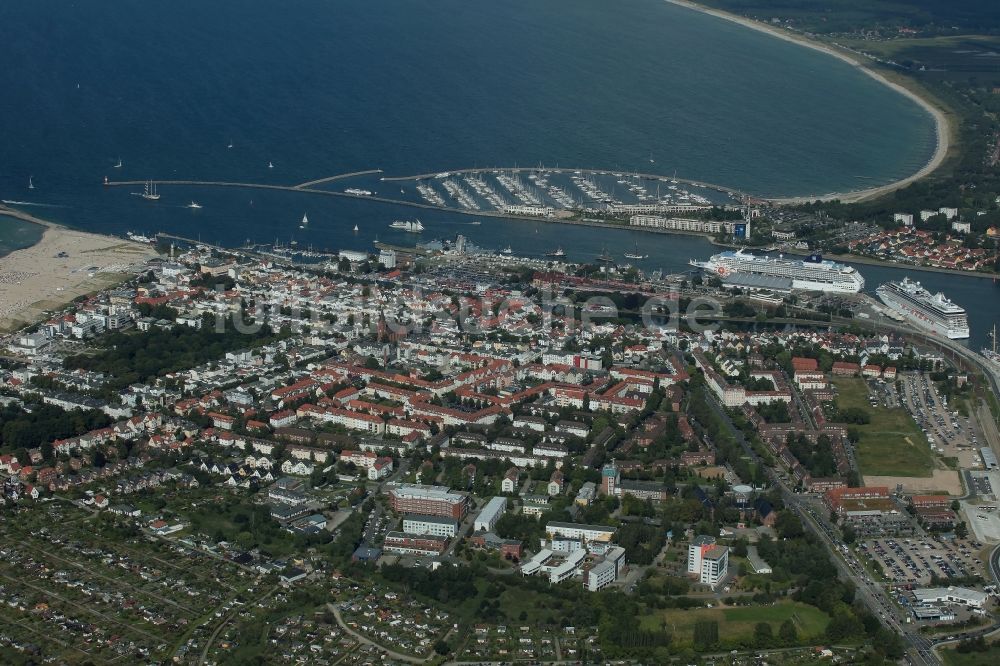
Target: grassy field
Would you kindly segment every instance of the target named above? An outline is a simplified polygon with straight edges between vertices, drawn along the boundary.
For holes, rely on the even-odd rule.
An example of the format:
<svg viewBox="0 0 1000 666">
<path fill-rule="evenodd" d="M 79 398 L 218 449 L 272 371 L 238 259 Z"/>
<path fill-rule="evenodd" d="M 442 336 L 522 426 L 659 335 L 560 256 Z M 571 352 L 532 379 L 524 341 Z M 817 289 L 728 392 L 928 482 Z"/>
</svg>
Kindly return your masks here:
<svg viewBox="0 0 1000 666">
<path fill-rule="evenodd" d="M 917 70 L 924 67 L 917 75 L 924 78 L 934 78 L 955 77 L 958 73 L 982 77 L 984 83 L 995 82 L 1000 75 L 1000 61 L 993 55 L 1000 47 L 1000 38 L 990 36 L 968 35 L 878 41 L 870 40 L 838 40 L 844 45 L 903 65 Z"/>
<path fill-rule="evenodd" d="M 653 631 L 667 630 L 673 632 L 675 640 L 682 644 L 692 643 L 695 623 L 704 620 L 719 622 L 719 635 L 727 641 L 735 642 L 752 637 L 756 623 L 768 622 L 776 636 L 782 622 L 790 618 L 794 623 L 801 639 L 808 640 L 822 636 L 829 620 L 828 616 L 817 608 L 796 602 L 781 602 L 771 606 L 758 606 L 727 608 L 705 608 L 688 610 L 670 609 L 655 612 L 641 618 L 641 628 Z"/>
<path fill-rule="evenodd" d="M 562 616 L 566 606 L 564 601 L 535 591 L 518 588 L 506 588 L 501 594 L 499 598 L 501 610 L 509 617 L 515 620 L 525 622 L 532 625 L 551 624 L 557 623 Z"/>
<path fill-rule="evenodd" d="M 871 423 L 855 427 L 862 433 L 856 448 L 859 464 L 863 474 L 886 476 L 930 477 L 934 466 L 933 455 L 922 432 L 907 412 L 901 408 L 872 407 L 869 402 L 867 384 L 862 378 L 838 378 L 834 382 L 838 394 L 837 403 L 840 410 L 853 407 L 862 409 L 871 415 Z"/>
<path fill-rule="evenodd" d="M 994 666 L 1000 662 L 1000 645 L 994 643 L 987 652 L 975 652 L 963 654 L 957 652 L 953 649 L 944 649 L 939 652 L 946 666 Z"/>
</svg>

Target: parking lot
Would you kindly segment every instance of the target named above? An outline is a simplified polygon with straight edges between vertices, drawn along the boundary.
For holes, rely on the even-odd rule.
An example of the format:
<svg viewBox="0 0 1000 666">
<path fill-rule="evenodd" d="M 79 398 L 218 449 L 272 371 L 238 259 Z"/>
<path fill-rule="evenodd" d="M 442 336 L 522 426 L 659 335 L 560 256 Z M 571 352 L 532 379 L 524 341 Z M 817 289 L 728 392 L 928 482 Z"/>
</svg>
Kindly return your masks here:
<svg viewBox="0 0 1000 666">
<path fill-rule="evenodd" d="M 991 478 L 992 474 L 978 471 L 968 470 L 966 474 L 970 494 L 973 494 L 986 499 L 995 499 L 995 495 L 993 485 Z"/>
<path fill-rule="evenodd" d="M 978 453 L 979 437 L 971 419 L 949 409 L 944 398 L 939 395 L 933 382 L 929 381 L 926 375 L 919 373 L 906 373 L 899 378 L 903 391 L 901 395 L 896 395 L 892 397 L 908 410 L 927 438 L 928 443 L 935 452 L 945 456 L 958 458 L 959 466 L 965 468 L 980 468 L 982 463 Z"/>
<path fill-rule="evenodd" d="M 962 512 L 966 523 L 971 530 L 970 534 L 974 534 L 977 540 L 995 543 L 1000 539 L 1000 513 L 995 499 L 987 500 L 982 497 L 974 502 L 962 501 Z"/>
<path fill-rule="evenodd" d="M 930 537 L 922 539 L 894 539 L 886 538 L 872 539 L 858 544 L 859 557 L 878 563 L 888 582 L 899 585 L 930 586 L 932 575 L 941 578 L 964 577 L 981 573 L 982 566 L 977 557 L 977 552 L 981 545 L 967 540 L 957 540 L 950 541 Z"/>
</svg>

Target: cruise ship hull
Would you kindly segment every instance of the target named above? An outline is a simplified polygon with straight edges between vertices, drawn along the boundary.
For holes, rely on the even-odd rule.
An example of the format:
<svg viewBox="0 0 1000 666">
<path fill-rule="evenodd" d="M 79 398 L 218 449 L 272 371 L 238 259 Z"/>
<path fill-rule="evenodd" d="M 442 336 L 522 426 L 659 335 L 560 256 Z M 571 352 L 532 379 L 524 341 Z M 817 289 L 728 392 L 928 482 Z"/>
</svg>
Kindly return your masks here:
<svg viewBox="0 0 1000 666">
<path fill-rule="evenodd" d="M 856 294 L 860 292 L 864 284 L 848 283 L 839 283 L 817 282 L 799 279 L 793 279 L 792 284 L 792 288 L 796 290 L 809 291 L 818 291 L 830 293 L 845 294 Z"/>
<path fill-rule="evenodd" d="M 944 336 L 950 339 L 967 339 L 971 335 L 967 326 L 951 326 L 920 304 L 912 302 L 908 299 L 887 288 L 883 285 L 876 290 L 876 294 L 883 303 L 906 318 L 906 321 L 918 327 L 936 334 Z"/>
<path fill-rule="evenodd" d="M 857 294 L 863 289 L 865 282 L 863 277 L 852 268 L 843 265 L 821 260 L 813 262 L 778 258 L 759 257 L 741 252 L 725 252 L 714 256 L 705 262 L 689 261 L 691 265 L 702 269 L 724 280 L 735 281 L 742 275 L 785 281 L 784 289 L 842 294 Z"/>
</svg>

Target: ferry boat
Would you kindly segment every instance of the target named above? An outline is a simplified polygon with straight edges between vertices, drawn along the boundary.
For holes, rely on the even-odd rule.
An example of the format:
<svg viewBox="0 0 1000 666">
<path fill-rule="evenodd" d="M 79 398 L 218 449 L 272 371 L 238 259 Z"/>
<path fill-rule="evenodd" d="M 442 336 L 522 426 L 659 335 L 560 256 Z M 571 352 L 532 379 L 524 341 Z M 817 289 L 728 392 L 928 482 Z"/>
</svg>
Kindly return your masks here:
<svg viewBox="0 0 1000 666">
<path fill-rule="evenodd" d="M 135 242 L 147 244 L 155 244 L 155 238 L 148 237 L 144 235 L 133 233 L 135 232 L 128 231 L 125 235 L 127 239 Z"/>
<path fill-rule="evenodd" d="M 410 233 L 420 233 L 425 230 L 420 220 L 410 221 L 395 220 L 390 224 L 390 228 L 404 231 Z"/>
<path fill-rule="evenodd" d="M 557 247 L 555 250 L 548 252 L 545 256 L 549 257 L 558 258 L 562 258 L 566 256 L 565 252 L 561 247 Z"/>
<path fill-rule="evenodd" d="M 156 185 L 151 181 L 146 181 L 143 192 L 141 195 L 143 199 L 150 200 L 157 200 L 161 197 L 156 191 Z"/>
<path fill-rule="evenodd" d="M 702 262 L 691 260 L 689 264 L 723 278 L 738 276 L 754 276 L 765 279 L 761 282 L 770 282 L 769 278 L 782 282 L 789 289 L 849 294 L 859 293 L 864 288 L 865 280 L 853 267 L 823 259 L 819 254 L 813 254 L 805 259 L 790 259 L 780 255 L 776 258 L 755 255 L 741 250 L 724 252 L 714 255 L 707 261 Z"/>
<path fill-rule="evenodd" d="M 875 293 L 886 305 L 900 313 L 911 323 L 919 327 L 945 336 L 951 339 L 964 339 L 970 336 L 966 312 L 963 308 L 946 298 L 943 293 L 931 294 L 918 283 L 905 278 L 899 282 L 888 282 L 879 286 Z"/>
<path fill-rule="evenodd" d="M 344 190 L 345 193 L 357 196 L 372 196 L 372 192 L 368 190 L 355 188 L 348 188 Z"/>
</svg>

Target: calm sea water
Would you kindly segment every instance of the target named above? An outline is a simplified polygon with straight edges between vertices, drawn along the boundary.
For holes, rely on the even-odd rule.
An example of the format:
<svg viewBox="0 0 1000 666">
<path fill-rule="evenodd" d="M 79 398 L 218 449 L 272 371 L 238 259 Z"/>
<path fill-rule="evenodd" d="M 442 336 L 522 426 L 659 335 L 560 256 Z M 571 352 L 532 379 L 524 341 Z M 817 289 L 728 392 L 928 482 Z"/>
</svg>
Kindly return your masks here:
<svg viewBox="0 0 1000 666">
<path fill-rule="evenodd" d="M 0 215 L 0 258 L 13 251 L 34 245 L 39 241 L 44 231 L 43 226 Z"/>
<path fill-rule="evenodd" d="M 913 103 L 833 58 L 715 18 L 655 0 L 512 0 L 502 3 L 479 0 L 236 0 L 110 3 L 99 0 L 10 0 L 0 4 L 0 85 L 6 99 L 0 110 L 5 136 L 0 184 L 4 198 L 21 198 L 32 175 L 38 198 L 61 198 L 79 206 L 64 218 L 93 223 L 138 212 L 96 186 L 104 178 L 184 178 L 292 183 L 375 166 L 398 175 L 481 165 L 548 164 L 650 170 L 732 186 L 763 195 L 822 193 L 883 183 L 914 172 L 934 151 L 931 117 Z M 111 169 L 121 156 L 123 169 Z"/>
<path fill-rule="evenodd" d="M 649 171 L 712 182 L 766 196 L 812 194 L 868 187 L 916 172 L 934 150 L 933 122 L 921 108 L 835 59 L 721 20 L 656 0 L 508 0 L 287 0 L 177 0 L 169 3 L 38 0 L 0 2 L 0 128 L 0 198 L 55 206 L 31 211 L 62 223 L 101 232 L 164 231 L 228 245 L 294 239 L 302 246 L 365 249 L 376 239 L 397 242 L 414 240 L 386 227 L 393 218 L 414 216 L 412 208 L 291 193 L 164 186 L 158 203 L 146 202 L 123 188 L 103 188 L 101 180 L 190 179 L 292 184 L 334 174 L 377 167 L 395 176 L 476 166 L 553 165 Z M 712 253 L 704 240 L 486 219 L 477 227 L 458 214 L 420 213 L 428 238 L 464 233 L 478 245 L 539 254 L 562 244 L 571 258 L 585 259 L 607 248 L 616 255 L 638 244 L 652 256 L 642 265 L 678 271 L 688 259 Z M 297 229 L 304 212 L 309 213 L 309 230 Z M 198 211 L 183 207 L 194 199 L 204 207 Z M 388 189 L 373 178 L 368 189 Z"/>
</svg>

